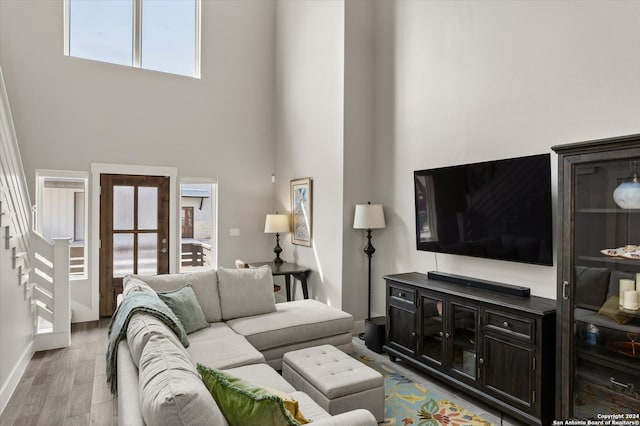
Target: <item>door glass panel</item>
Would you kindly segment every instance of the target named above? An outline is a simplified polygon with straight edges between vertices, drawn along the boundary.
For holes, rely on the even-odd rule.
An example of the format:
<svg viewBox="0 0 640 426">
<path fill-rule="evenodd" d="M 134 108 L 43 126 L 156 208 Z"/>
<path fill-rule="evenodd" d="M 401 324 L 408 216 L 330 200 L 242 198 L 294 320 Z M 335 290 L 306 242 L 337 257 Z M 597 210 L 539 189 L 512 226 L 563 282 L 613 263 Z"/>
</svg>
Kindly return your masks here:
<svg viewBox="0 0 640 426">
<path fill-rule="evenodd" d="M 443 342 L 444 332 L 442 318 L 443 305 L 442 300 L 437 299 L 422 295 L 421 297 L 422 311 L 422 355 L 438 362 L 442 364 L 443 352 Z"/>
<path fill-rule="evenodd" d="M 158 273 L 157 265 L 158 253 L 158 237 L 157 233 L 145 233 L 143 234 L 138 234 L 138 269 L 137 273 L 143 275 L 153 275 Z"/>
<path fill-rule="evenodd" d="M 134 226 L 134 186 L 113 186 L 113 230 L 132 230 Z"/>
<path fill-rule="evenodd" d="M 477 337 L 476 332 L 477 328 L 476 319 L 477 317 L 475 309 L 451 303 L 453 311 L 451 317 L 453 322 L 452 327 L 453 351 L 453 361 L 452 368 L 469 376 L 475 378 L 476 374 L 476 357 Z"/>
<path fill-rule="evenodd" d="M 113 234 L 113 277 L 124 277 L 125 275 L 134 273 L 134 252 L 133 248 L 134 240 L 134 233 L 128 233 L 124 234 Z"/>
<path fill-rule="evenodd" d="M 138 187 L 138 229 L 144 230 L 157 229 L 158 203 L 158 189 L 154 187 Z"/>
<path fill-rule="evenodd" d="M 574 167 L 574 197 L 574 263 L 573 276 L 575 292 L 573 299 L 574 319 L 574 377 L 573 413 L 576 418 L 595 419 L 603 412 L 622 414 L 640 412 L 640 399 L 637 392 L 640 385 L 640 311 L 638 307 L 638 292 L 640 288 L 640 183 L 634 181 L 639 172 L 639 158 L 580 164 Z"/>
</svg>

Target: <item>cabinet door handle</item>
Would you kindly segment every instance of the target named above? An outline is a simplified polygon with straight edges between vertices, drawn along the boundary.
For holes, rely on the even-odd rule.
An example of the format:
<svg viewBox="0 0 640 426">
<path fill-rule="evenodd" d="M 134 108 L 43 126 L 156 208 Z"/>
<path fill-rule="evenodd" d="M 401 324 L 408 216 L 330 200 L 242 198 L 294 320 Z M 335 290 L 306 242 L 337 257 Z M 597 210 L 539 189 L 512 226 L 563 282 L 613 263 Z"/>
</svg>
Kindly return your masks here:
<svg viewBox="0 0 640 426">
<path fill-rule="evenodd" d="M 633 387 L 634 387 L 632 383 L 624 384 L 620 382 L 616 381 L 617 380 L 613 377 L 610 377 L 610 382 L 614 385 L 616 385 L 622 387 L 626 389 L 633 389 Z"/>
<path fill-rule="evenodd" d="M 562 294 L 563 299 L 567 300 L 569 298 L 568 293 L 568 288 L 569 282 L 567 281 L 563 281 L 563 285 Z"/>
<path fill-rule="evenodd" d="M 439 334 L 440 337 L 443 337 L 444 334 L 443 331 L 440 331 Z"/>
<path fill-rule="evenodd" d="M 446 334 L 445 332 L 445 337 L 448 339 L 450 336 L 451 335 L 447 332 Z"/>
<path fill-rule="evenodd" d="M 506 321 L 504 321 L 502 325 L 503 325 L 503 327 L 507 328 L 509 327 L 509 323 Z"/>
<path fill-rule="evenodd" d="M 479 358 L 478 361 L 481 366 L 484 362 L 484 359 L 483 358 Z"/>
<path fill-rule="evenodd" d="M 415 331 L 412 331 L 411 334 L 412 337 L 415 337 L 416 335 Z"/>
</svg>

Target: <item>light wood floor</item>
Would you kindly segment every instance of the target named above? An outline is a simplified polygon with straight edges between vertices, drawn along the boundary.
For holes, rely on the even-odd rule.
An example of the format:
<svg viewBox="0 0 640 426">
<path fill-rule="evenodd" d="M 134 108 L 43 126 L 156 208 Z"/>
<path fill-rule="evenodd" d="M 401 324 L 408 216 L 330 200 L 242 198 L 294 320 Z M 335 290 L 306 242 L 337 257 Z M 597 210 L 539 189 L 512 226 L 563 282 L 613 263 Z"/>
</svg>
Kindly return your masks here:
<svg viewBox="0 0 640 426">
<path fill-rule="evenodd" d="M 0 417 L 0 426 L 45 425 L 65 426 L 86 425 L 117 425 L 117 402 L 112 397 L 107 387 L 105 369 L 106 338 L 109 320 L 105 319 L 98 322 L 72 324 L 71 346 L 64 349 L 36 352 L 32 358 L 10 401 Z"/>
<path fill-rule="evenodd" d="M 117 401 L 113 399 L 106 384 L 105 359 L 107 340 L 108 318 L 97 322 L 72 324 L 72 345 L 68 348 L 35 353 L 8 405 L 0 417 L 0 426 L 37 425 L 73 426 L 78 425 L 117 425 Z M 500 414 L 497 410 L 459 392 L 445 384 L 428 378 L 410 366 L 398 362 L 390 364 L 401 374 L 419 383 L 426 383 L 444 398 L 452 400 L 496 425 L 522 426 L 521 422 Z M 388 357 L 371 351 L 355 336 L 353 341 L 360 351 L 381 362 L 390 363 Z"/>
</svg>

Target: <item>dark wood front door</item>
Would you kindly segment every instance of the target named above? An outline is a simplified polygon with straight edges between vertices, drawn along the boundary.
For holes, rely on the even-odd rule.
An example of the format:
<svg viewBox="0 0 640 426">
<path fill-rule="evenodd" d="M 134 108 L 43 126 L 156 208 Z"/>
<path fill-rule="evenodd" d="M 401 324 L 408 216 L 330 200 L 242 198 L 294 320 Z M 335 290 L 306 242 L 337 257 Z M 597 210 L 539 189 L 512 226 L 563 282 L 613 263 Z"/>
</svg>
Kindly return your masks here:
<svg viewBox="0 0 640 426">
<path fill-rule="evenodd" d="M 121 175 L 101 174 L 100 218 L 100 316 L 110 316 L 115 311 L 117 294 L 122 292 L 122 281 L 124 276 L 130 274 L 151 275 L 169 273 L 169 178 L 153 176 Z"/>
</svg>

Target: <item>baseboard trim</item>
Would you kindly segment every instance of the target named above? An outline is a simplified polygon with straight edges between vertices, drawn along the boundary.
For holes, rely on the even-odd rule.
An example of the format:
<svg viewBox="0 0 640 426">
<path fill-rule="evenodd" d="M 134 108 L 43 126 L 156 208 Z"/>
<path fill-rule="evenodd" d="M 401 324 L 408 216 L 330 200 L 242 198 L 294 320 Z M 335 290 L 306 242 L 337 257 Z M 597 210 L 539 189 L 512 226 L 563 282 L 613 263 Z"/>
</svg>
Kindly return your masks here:
<svg viewBox="0 0 640 426">
<path fill-rule="evenodd" d="M 71 340 L 70 336 L 70 332 L 62 331 L 64 332 L 47 332 L 40 334 L 34 335 L 33 348 L 34 351 L 39 351 L 63 348 L 70 346 Z"/>
<path fill-rule="evenodd" d="M 2 414 L 15 390 L 27 367 L 33 355 L 33 342 L 30 342 L 28 345 L 7 379 L 0 389 L 0 414 Z"/>
</svg>

